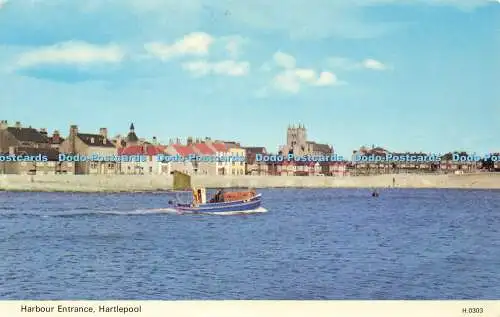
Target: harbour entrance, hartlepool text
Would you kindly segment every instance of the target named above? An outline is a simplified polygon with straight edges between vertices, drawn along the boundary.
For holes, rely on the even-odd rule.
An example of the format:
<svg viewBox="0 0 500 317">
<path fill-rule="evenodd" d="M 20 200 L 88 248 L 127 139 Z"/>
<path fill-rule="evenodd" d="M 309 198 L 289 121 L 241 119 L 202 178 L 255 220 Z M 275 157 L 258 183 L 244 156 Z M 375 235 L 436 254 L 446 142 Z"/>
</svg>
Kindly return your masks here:
<svg viewBox="0 0 500 317">
<path fill-rule="evenodd" d="M 61 313 L 95 313 L 96 311 L 100 313 L 121 313 L 125 314 L 130 313 L 141 313 L 143 308 L 139 305 L 135 306 L 107 305 L 99 305 L 97 310 L 92 306 L 81 306 L 63 305 L 58 305 L 21 305 L 20 312 L 31 313 L 52 313 L 56 312 Z"/>
</svg>

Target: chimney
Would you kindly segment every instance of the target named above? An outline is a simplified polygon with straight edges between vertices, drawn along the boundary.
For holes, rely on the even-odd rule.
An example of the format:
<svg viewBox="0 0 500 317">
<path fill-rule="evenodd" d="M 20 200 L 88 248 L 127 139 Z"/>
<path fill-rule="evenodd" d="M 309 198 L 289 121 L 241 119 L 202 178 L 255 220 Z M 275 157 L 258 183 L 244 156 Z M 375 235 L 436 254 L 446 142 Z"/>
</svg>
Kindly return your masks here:
<svg viewBox="0 0 500 317">
<path fill-rule="evenodd" d="M 187 145 L 192 145 L 193 143 L 193 139 L 190 135 L 187 139 Z"/>
<path fill-rule="evenodd" d="M 78 134 L 78 126 L 76 125 L 71 125 L 70 128 L 70 135 L 75 136 Z"/>
<path fill-rule="evenodd" d="M 5 129 L 8 127 L 8 121 L 6 120 L 1 120 L 0 123 L 0 130 Z"/>
<path fill-rule="evenodd" d="M 58 130 L 54 130 L 53 133 L 52 139 L 53 143 L 59 143 L 60 139 L 60 135 Z"/>
<path fill-rule="evenodd" d="M 173 139 L 171 137 L 169 140 L 169 145 L 173 145 L 174 143 Z"/>
<path fill-rule="evenodd" d="M 47 136 L 48 135 L 47 130 L 46 128 L 40 128 L 39 132 L 41 132 L 39 133 L 45 136 Z"/>
<path fill-rule="evenodd" d="M 17 128 L 21 128 L 21 124 L 20 121 L 16 121 L 15 126 Z"/>
<path fill-rule="evenodd" d="M 157 145 L 157 140 L 156 136 L 153 136 L 152 141 L 153 144 L 156 145 Z"/>
<path fill-rule="evenodd" d="M 180 144 L 181 143 L 180 138 L 177 138 L 176 140 L 176 144 Z"/>
<path fill-rule="evenodd" d="M 107 128 L 100 128 L 99 130 L 99 134 L 105 138 L 103 139 L 107 139 L 108 135 L 108 133 Z"/>
</svg>

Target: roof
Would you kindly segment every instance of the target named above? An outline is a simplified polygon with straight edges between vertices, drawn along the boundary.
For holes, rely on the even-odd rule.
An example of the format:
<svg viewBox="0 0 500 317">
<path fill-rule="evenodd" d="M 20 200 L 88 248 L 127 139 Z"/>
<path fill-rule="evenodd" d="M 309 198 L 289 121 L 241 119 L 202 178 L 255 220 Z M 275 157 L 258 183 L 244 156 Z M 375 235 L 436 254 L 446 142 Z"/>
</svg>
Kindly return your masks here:
<svg viewBox="0 0 500 317">
<path fill-rule="evenodd" d="M 228 150 L 228 149 L 224 143 L 212 143 L 212 147 L 218 152 L 227 152 Z"/>
<path fill-rule="evenodd" d="M 115 147 L 113 143 L 108 139 L 103 137 L 102 135 L 96 134 L 88 134 L 78 133 L 77 135 L 83 143 L 84 143 L 89 146 L 100 147 Z"/>
<path fill-rule="evenodd" d="M 228 149 L 233 148 L 241 148 L 240 143 L 233 141 L 221 141 L 221 143 L 223 143 Z"/>
<path fill-rule="evenodd" d="M 316 152 L 328 153 L 332 153 L 333 151 L 332 147 L 330 145 L 326 144 L 321 144 L 309 141 L 307 143 L 312 145 L 312 150 Z"/>
<path fill-rule="evenodd" d="M 207 155 L 212 155 L 216 153 L 211 149 L 210 148 L 207 144 L 203 143 L 198 143 L 193 145 L 194 150 L 200 153 L 200 154 Z"/>
<path fill-rule="evenodd" d="M 35 129 L 33 128 L 26 128 L 8 127 L 6 130 L 14 136 L 18 141 L 27 142 L 44 143 L 48 143 L 49 139 L 41 133 Z"/>
<path fill-rule="evenodd" d="M 59 161 L 59 150 L 52 148 L 45 148 L 25 147 L 16 147 L 15 151 L 16 155 L 31 155 L 35 156 L 40 154 L 43 156 L 47 156 L 48 160 L 51 161 Z"/>
<path fill-rule="evenodd" d="M 246 151 L 246 153 L 258 154 L 265 153 L 267 152 L 265 147 L 244 147 L 244 148 Z"/>
<path fill-rule="evenodd" d="M 143 155 L 152 156 L 157 155 L 163 153 L 163 150 L 166 148 L 162 146 L 146 145 L 147 146 L 140 145 L 136 145 L 134 146 L 130 146 L 123 148 L 118 149 L 118 154 L 121 155 Z"/>
<path fill-rule="evenodd" d="M 183 156 L 187 156 L 195 153 L 191 147 L 178 144 L 173 144 L 172 146 L 179 155 Z"/>
<path fill-rule="evenodd" d="M 136 132 L 130 131 L 132 132 L 129 132 L 126 138 L 126 141 L 129 142 L 138 142 L 139 140 L 139 139 L 135 133 Z"/>
</svg>

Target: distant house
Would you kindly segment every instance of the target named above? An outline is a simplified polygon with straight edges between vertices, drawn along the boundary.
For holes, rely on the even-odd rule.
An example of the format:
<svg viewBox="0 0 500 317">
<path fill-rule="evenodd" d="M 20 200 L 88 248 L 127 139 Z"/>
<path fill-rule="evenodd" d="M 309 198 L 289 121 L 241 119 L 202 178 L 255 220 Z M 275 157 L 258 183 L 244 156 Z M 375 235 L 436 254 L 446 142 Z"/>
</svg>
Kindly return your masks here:
<svg viewBox="0 0 500 317">
<path fill-rule="evenodd" d="M 9 152 L 9 148 L 13 146 L 15 147 L 20 146 L 37 148 L 42 147 L 50 147 L 48 137 L 37 130 L 31 127 L 22 127 L 20 122 L 16 122 L 15 126 L 9 126 L 7 121 L 4 120 L 0 122 L 0 151 L 7 153 Z"/>
<path fill-rule="evenodd" d="M 215 141 L 215 143 L 220 143 L 224 144 L 226 149 L 227 149 L 228 155 L 231 159 L 228 163 L 229 175 L 245 175 L 246 168 L 245 170 L 246 151 L 244 147 L 241 147 L 240 143 L 233 141 Z"/>
<path fill-rule="evenodd" d="M 3 171 L 6 174 L 43 175 L 66 174 L 74 174 L 74 162 L 69 162 L 59 161 L 59 151 L 56 149 L 48 147 L 41 148 L 27 147 L 12 147 L 8 155 L 27 157 L 25 156 L 35 157 L 34 160 L 15 162 L 6 162 Z"/>
<path fill-rule="evenodd" d="M 348 162 L 334 162 L 330 161 L 328 162 L 320 162 L 320 173 L 326 176 L 345 176 L 349 175 L 348 166 Z"/>
<path fill-rule="evenodd" d="M 173 158 L 177 157 L 177 159 L 172 160 L 163 162 L 162 167 L 162 174 L 172 174 L 177 171 L 190 175 L 197 173 L 197 165 L 195 161 L 189 159 L 190 155 L 195 155 L 194 150 L 189 146 L 184 145 L 177 143 L 170 143 L 165 150 L 166 155 L 170 156 Z"/>
<path fill-rule="evenodd" d="M 465 161 L 455 160 L 453 156 L 466 157 L 470 154 L 465 152 L 455 151 L 454 153 L 450 152 L 445 154 L 441 156 L 441 160 L 439 163 L 439 168 L 442 172 L 447 173 L 460 173 L 475 172 L 482 164 L 478 161 Z"/>
<path fill-rule="evenodd" d="M 118 155 L 127 157 L 128 161 L 119 162 L 119 170 L 120 174 L 147 175 L 155 175 L 166 174 L 169 172 L 162 169 L 163 163 L 159 155 L 164 154 L 166 147 L 160 145 L 144 144 L 142 145 L 132 145 L 118 149 Z"/>
<path fill-rule="evenodd" d="M 4 120 L 0 122 L 0 153 L 16 157 L 16 161 L 4 162 L 0 167 L 0 173 L 9 174 L 74 174 L 74 164 L 71 162 L 59 162 L 59 151 L 54 141 L 49 137 L 44 129 L 40 131 L 30 127 L 22 127 L 21 122 L 16 122 L 15 126 L 10 127 L 7 121 Z"/>
<path fill-rule="evenodd" d="M 231 164 L 230 169 L 230 174 L 233 175 L 245 175 L 246 173 L 246 168 L 245 164 L 246 156 L 246 151 L 244 148 L 240 147 L 229 147 L 229 155 L 231 156 L 232 160 L 229 164 Z"/>
<path fill-rule="evenodd" d="M 59 148 L 63 141 L 64 143 L 64 138 L 60 136 L 60 132 L 58 130 L 54 130 L 52 136 L 50 136 L 48 137 L 49 143 L 53 149 L 54 148 L 59 149 Z"/>
<path fill-rule="evenodd" d="M 214 151 L 214 155 L 217 159 L 213 162 L 217 165 L 216 166 L 217 175 L 236 175 L 232 172 L 239 170 L 235 168 L 233 171 L 232 167 L 237 165 L 234 165 L 231 163 L 236 163 L 230 161 L 231 152 L 230 152 L 228 147 L 224 143 L 218 142 L 213 142 L 209 141 L 204 143 Z"/>
<path fill-rule="evenodd" d="M 188 146 L 190 146 L 195 153 L 195 154 L 199 159 L 196 160 L 195 164 L 197 164 L 197 174 L 208 175 L 224 175 L 225 171 L 223 166 L 214 160 L 215 155 L 216 157 L 216 152 L 210 147 L 205 143 L 200 143 L 190 144 L 188 141 Z"/>
<path fill-rule="evenodd" d="M 256 160 L 257 155 L 268 155 L 267 151 L 265 147 L 244 147 L 246 159 L 245 164 L 245 173 L 249 175 L 268 175 L 268 167 L 269 165 L 264 162 Z"/>
<path fill-rule="evenodd" d="M 105 161 L 100 158 L 108 158 L 116 157 L 117 151 L 114 144 L 108 139 L 107 130 L 106 128 L 101 128 L 98 134 L 84 133 L 80 133 L 77 125 L 72 125 L 67 139 L 63 141 L 60 147 L 60 151 L 69 155 L 77 155 L 88 157 L 95 156 L 99 158 L 95 160 L 74 163 L 76 164 L 75 173 L 78 174 L 113 174 L 117 173 L 119 169 L 119 163 L 115 160 L 109 160 Z"/>
</svg>

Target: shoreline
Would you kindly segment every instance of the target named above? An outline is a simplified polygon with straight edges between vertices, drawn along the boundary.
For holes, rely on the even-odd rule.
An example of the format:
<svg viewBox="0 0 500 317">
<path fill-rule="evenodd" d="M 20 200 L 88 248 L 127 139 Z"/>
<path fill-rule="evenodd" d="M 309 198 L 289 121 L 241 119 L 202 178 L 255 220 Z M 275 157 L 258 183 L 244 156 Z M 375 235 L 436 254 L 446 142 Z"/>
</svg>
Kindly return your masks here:
<svg viewBox="0 0 500 317">
<path fill-rule="evenodd" d="M 192 185 L 210 188 L 254 188 L 258 189 L 273 188 L 309 188 L 366 189 L 409 188 L 432 189 L 500 189 L 500 173 L 474 173 L 458 175 L 450 174 L 446 175 L 424 174 L 390 174 L 367 176 L 347 176 L 343 177 L 321 176 L 214 176 L 201 175 L 192 176 Z M 124 193 L 157 192 L 161 193 L 174 192 L 172 188 L 173 180 L 172 176 L 152 175 L 18 175 L 2 174 L 0 178 L 0 191 L 33 192 L 99 193 Z M 396 187 L 392 186 L 393 177 L 396 181 Z"/>
</svg>

